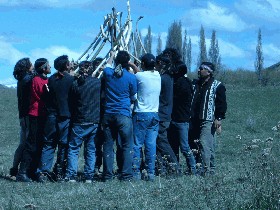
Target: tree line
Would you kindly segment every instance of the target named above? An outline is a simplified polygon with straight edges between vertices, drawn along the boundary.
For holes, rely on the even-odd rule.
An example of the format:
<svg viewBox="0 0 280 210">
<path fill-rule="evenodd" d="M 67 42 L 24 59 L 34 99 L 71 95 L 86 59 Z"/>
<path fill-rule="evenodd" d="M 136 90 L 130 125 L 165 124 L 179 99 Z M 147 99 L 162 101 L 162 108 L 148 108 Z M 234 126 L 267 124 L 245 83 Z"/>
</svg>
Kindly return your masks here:
<svg viewBox="0 0 280 210">
<path fill-rule="evenodd" d="M 193 60 L 196 60 L 192 56 L 192 42 L 191 37 L 187 35 L 187 30 L 183 30 L 181 21 L 174 21 L 169 27 L 165 47 L 170 47 L 174 48 L 178 50 L 182 56 L 182 59 L 185 63 L 190 73 Z M 199 36 L 199 50 L 195 65 L 199 67 L 200 63 L 204 61 L 210 61 L 215 65 L 217 72 L 223 69 L 222 60 L 220 53 L 219 44 L 217 36 L 216 30 L 212 30 L 211 38 L 210 43 L 209 49 L 207 52 L 204 27 L 201 25 Z M 134 54 L 139 56 L 145 53 L 142 48 L 144 47 L 147 53 L 152 53 L 152 49 L 153 39 L 151 26 L 148 26 L 148 32 L 144 39 L 139 31 L 138 37 L 136 37 L 136 34 L 132 34 L 134 42 Z M 262 75 L 264 75 L 264 68 L 263 64 L 264 60 L 262 48 L 262 40 L 261 29 L 259 29 L 258 33 L 256 51 L 256 59 L 254 63 L 256 75 L 258 80 L 260 84 L 264 85 L 266 78 Z M 163 49 L 163 44 L 161 35 L 159 34 L 157 38 L 156 53 L 157 55 L 161 53 Z M 142 38 L 143 40 L 143 47 L 141 46 Z M 132 46 L 132 43 L 129 45 Z"/>
</svg>

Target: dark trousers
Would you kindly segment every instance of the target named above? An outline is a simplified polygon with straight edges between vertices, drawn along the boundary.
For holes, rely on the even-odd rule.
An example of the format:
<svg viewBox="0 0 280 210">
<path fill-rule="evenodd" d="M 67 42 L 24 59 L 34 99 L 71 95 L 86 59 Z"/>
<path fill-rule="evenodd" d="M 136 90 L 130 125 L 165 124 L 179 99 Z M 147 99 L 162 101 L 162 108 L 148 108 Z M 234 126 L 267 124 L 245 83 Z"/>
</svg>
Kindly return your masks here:
<svg viewBox="0 0 280 210">
<path fill-rule="evenodd" d="M 158 174 L 162 174 L 172 172 L 170 173 L 177 172 L 178 172 L 179 168 L 179 164 L 176 156 L 169 143 L 167 136 L 167 131 L 169 127 L 170 123 L 169 121 L 160 121 L 158 135 L 156 143 L 157 149 L 156 173 Z"/>
<path fill-rule="evenodd" d="M 49 173 L 51 170 L 54 158 L 54 154 L 57 146 L 58 147 L 56 165 L 55 163 L 54 172 L 60 176 L 64 176 L 66 170 L 67 162 L 67 153 L 68 149 L 69 135 L 70 119 L 66 117 L 61 117 L 53 115 L 48 115 L 45 126 L 44 131 L 44 143 L 43 147 L 41 160 L 37 171 L 38 173 L 43 172 Z"/>
<path fill-rule="evenodd" d="M 29 177 L 33 179 L 36 179 L 35 173 L 38 166 L 41 155 L 43 143 L 43 134 L 45 121 L 45 117 L 41 117 L 29 116 L 29 132 L 24 148 L 22 156 L 22 160 L 20 164 L 19 173 L 20 174 L 25 174 Z"/>
</svg>

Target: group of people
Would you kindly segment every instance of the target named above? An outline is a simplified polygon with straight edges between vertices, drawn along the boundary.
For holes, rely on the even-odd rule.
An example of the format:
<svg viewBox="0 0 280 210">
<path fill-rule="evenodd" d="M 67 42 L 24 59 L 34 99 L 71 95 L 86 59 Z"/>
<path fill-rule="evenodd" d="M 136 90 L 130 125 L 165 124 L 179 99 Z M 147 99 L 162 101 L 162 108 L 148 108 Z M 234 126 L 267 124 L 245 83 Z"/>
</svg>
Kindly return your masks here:
<svg viewBox="0 0 280 210">
<path fill-rule="evenodd" d="M 117 176 L 120 181 L 140 180 L 153 181 L 155 176 L 180 175 L 184 172 L 190 175 L 206 175 L 214 173 L 215 167 L 215 132 L 221 128 L 221 120 L 224 119 L 227 107 L 225 86 L 220 82 L 214 79 L 213 75 L 215 68 L 211 62 L 203 62 L 198 69 L 198 79 L 191 81 L 187 76 L 187 67 L 182 61 L 179 52 L 172 48 L 166 48 L 161 54 L 156 57 L 150 53 L 144 54 L 140 59 L 142 64 L 138 65 L 130 61 L 130 54 L 126 51 L 110 52 L 110 57 L 105 65 L 97 69 L 103 59 L 98 57 L 92 62 L 83 60 L 74 76 L 71 71 L 71 63 L 66 55 L 59 56 L 54 61 L 54 68 L 58 71 L 47 78 L 51 71 L 51 67 L 47 59 L 43 58 L 37 59 L 33 66 L 29 58 L 23 58 L 16 63 L 13 74 L 18 81 L 17 90 L 19 117 L 21 130 L 20 135 L 20 143 L 15 152 L 13 165 L 10 171 L 10 176 L 16 176 L 16 180 L 22 182 L 32 182 L 60 181 L 77 182 L 79 176 L 78 172 L 79 152 L 84 143 L 84 167 L 82 179 L 85 183 L 90 183 L 95 179 L 108 182 Z M 180 156 L 180 150 L 186 162 L 186 171 L 182 171 Z"/>
</svg>

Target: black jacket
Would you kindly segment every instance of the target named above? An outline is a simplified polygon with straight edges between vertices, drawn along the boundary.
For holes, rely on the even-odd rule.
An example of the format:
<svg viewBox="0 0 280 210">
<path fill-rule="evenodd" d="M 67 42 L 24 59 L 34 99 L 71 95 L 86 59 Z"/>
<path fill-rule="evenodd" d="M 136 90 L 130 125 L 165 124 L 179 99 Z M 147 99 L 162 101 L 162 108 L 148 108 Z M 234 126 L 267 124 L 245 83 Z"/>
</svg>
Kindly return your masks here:
<svg viewBox="0 0 280 210">
<path fill-rule="evenodd" d="M 46 106 L 48 114 L 53 114 L 57 116 L 64 117 L 68 117 L 68 119 L 71 115 L 69 109 L 69 99 L 68 101 L 70 87 L 71 87 L 75 77 L 71 76 L 68 72 L 61 72 L 63 73 L 58 72 L 49 77 L 48 84 L 49 91 L 46 103 Z"/>
<path fill-rule="evenodd" d="M 191 107 L 191 117 L 194 119 L 204 120 L 209 121 L 213 121 L 216 119 L 223 119 L 225 118 L 225 114 L 227 110 L 226 93 L 226 89 L 224 85 L 220 82 L 214 79 L 215 78 L 211 78 L 204 84 L 203 85 L 201 80 L 194 80 L 193 83 L 194 94 L 193 95 Z"/>
<path fill-rule="evenodd" d="M 17 84 L 17 92 L 18 104 L 19 118 L 21 118 L 27 116 L 29 111 L 30 100 L 30 96 L 31 90 L 30 90 L 33 77 L 34 77 L 34 74 L 32 73 L 27 73 L 24 77 L 24 78 L 18 81 Z"/>
<path fill-rule="evenodd" d="M 101 84 L 100 80 L 94 77 L 90 76 L 86 77 L 83 83 L 79 83 L 78 79 L 74 81 L 70 91 L 70 103 L 71 119 L 73 123 L 99 123 L 100 119 L 100 100 L 101 88 Z"/>
<path fill-rule="evenodd" d="M 173 79 L 168 73 L 161 75 L 161 90 L 159 98 L 159 108 L 158 112 L 160 120 L 161 121 L 171 121 L 171 116 L 173 104 Z"/>
<path fill-rule="evenodd" d="M 188 78 L 184 76 L 182 76 L 178 78 L 174 77 L 173 101 L 173 108 L 171 118 L 172 116 L 172 121 L 179 122 L 189 122 L 190 118 L 190 112 L 192 96 L 193 92 L 192 87 L 192 81 Z"/>
</svg>

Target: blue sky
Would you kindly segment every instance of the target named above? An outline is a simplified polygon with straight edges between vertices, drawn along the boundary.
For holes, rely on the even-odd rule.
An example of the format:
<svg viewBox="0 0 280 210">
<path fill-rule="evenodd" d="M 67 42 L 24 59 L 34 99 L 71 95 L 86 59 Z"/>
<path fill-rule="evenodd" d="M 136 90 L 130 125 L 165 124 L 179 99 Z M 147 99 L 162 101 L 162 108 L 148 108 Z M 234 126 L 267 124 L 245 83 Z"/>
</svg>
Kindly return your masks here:
<svg viewBox="0 0 280 210">
<path fill-rule="evenodd" d="M 139 16 L 145 16 L 139 23 L 139 30 L 141 30 L 142 36 L 146 35 L 148 26 L 150 25 L 154 36 L 153 47 L 155 53 L 158 35 L 160 34 L 165 45 L 168 27 L 175 21 L 181 21 L 183 27 L 187 32 L 192 41 L 192 48 L 193 64 L 196 63 L 198 49 L 199 31 L 202 24 L 204 26 L 208 51 L 212 30 L 216 30 L 223 64 L 232 69 L 242 68 L 254 70 L 258 29 L 261 28 L 264 59 L 264 66 L 267 67 L 280 61 L 280 26 L 279 22 L 280 16 L 280 0 L 274 0 L 193 0 L 130 0 L 132 21 L 135 32 L 135 22 Z M 126 0 L 11 0 L 0 0 L 0 84 L 15 84 L 12 74 L 15 63 L 23 57 L 30 57 L 32 62 L 41 57 L 48 58 L 52 66 L 54 58 L 66 53 L 70 58 L 76 60 L 84 51 L 95 37 L 97 33 L 105 15 L 111 12 L 112 7 L 124 13 L 123 20 L 126 16 Z M 192 70 L 196 70 L 194 64 Z M 56 71 L 52 67 L 52 72 Z"/>
</svg>

